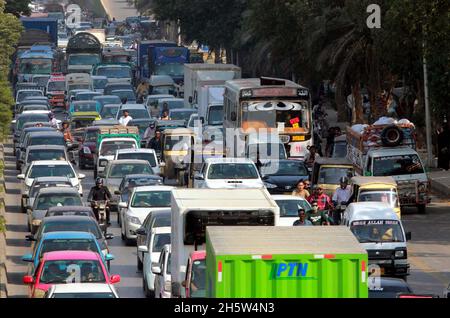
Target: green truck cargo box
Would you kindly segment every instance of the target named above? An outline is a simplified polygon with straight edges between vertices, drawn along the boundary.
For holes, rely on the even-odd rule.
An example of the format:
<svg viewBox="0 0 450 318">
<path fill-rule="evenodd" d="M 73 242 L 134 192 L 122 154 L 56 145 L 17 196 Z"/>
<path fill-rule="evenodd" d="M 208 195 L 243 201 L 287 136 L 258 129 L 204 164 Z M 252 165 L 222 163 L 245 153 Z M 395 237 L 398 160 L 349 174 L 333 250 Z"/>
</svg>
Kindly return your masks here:
<svg viewBox="0 0 450 318">
<path fill-rule="evenodd" d="M 368 256 L 366 251 L 362 248 L 349 229 L 342 227 L 208 227 L 206 240 L 207 250 L 206 264 L 207 268 L 206 279 L 206 294 L 208 298 L 368 298 Z"/>
</svg>

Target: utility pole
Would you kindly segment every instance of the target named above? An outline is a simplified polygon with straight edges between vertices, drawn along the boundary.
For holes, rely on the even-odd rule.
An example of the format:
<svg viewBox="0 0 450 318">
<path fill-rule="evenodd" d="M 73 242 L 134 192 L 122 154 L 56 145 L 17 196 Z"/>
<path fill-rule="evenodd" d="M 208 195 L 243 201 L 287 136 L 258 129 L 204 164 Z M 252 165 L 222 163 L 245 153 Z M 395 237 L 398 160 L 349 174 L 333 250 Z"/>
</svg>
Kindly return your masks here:
<svg viewBox="0 0 450 318">
<path fill-rule="evenodd" d="M 428 167 L 430 168 L 434 165 L 434 160 L 432 142 L 432 131 L 431 122 L 430 107 L 429 98 L 428 79 L 427 62 L 425 50 L 425 40 L 423 46 L 424 47 L 423 60 L 424 83 L 425 107 L 426 133 L 427 155 Z"/>
</svg>

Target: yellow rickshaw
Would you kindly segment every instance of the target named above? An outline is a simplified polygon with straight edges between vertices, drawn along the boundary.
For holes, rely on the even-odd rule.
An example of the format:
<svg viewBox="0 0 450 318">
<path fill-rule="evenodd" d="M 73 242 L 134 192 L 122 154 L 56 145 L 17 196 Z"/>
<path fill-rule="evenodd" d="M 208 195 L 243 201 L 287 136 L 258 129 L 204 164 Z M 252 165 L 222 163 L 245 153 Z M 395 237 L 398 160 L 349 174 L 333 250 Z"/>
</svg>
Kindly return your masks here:
<svg viewBox="0 0 450 318">
<path fill-rule="evenodd" d="M 400 219 L 401 217 L 401 209 L 400 205 L 397 184 L 393 177 L 355 177 L 351 179 L 352 194 L 354 198 L 354 202 L 385 202 L 391 205 L 394 210 Z"/>
<path fill-rule="evenodd" d="M 350 180 L 355 174 L 354 168 L 351 162 L 346 159 L 330 158 L 316 158 L 313 168 L 312 179 L 312 186 L 321 186 L 326 194 L 332 197 L 337 188 L 340 186 L 340 181 L 342 177 L 346 177 Z"/>
<path fill-rule="evenodd" d="M 189 164 L 194 162 L 194 157 L 195 135 L 193 131 L 189 129 L 179 128 L 181 129 L 172 129 L 164 131 L 162 137 L 162 162 L 163 160 L 162 172 L 163 176 L 168 179 L 176 179 L 179 185 L 182 186 L 188 182 L 191 171 L 193 165 Z"/>
</svg>

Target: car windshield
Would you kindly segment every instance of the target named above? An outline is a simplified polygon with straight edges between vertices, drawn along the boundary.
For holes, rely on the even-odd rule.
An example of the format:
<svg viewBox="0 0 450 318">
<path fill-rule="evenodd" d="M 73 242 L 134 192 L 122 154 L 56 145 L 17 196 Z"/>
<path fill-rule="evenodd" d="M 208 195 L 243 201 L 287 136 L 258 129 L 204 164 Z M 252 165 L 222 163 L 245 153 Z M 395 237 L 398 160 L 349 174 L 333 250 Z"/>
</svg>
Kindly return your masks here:
<svg viewBox="0 0 450 318">
<path fill-rule="evenodd" d="M 95 65 L 99 63 L 100 63 L 100 56 L 96 54 L 88 55 L 82 55 L 71 54 L 69 57 L 68 61 L 68 65 Z"/>
<path fill-rule="evenodd" d="M 157 165 L 156 158 L 155 160 L 155 155 L 152 153 L 125 153 L 123 154 L 119 154 L 117 160 L 128 160 L 126 159 L 133 160 L 144 160 L 149 162 L 152 167 L 156 167 Z"/>
<path fill-rule="evenodd" d="M 18 92 L 17 101 L 15 102 L 19 103 L 22 102 L 25 98 L 29 97 L 38 96 L 43 96 L 43 93 L 40 91 L 35 91 L 29 90 L 31 91 L 22 91 Z"/>
<path fill-rule="evenodd" d="M 159 107 L 161 110 L 161 111 L 177 109 L 183 109 L 184 107 L 184 101 L 182 100 L 166 100 L 162 102 L 161 101 Z"/>
<path fill-rule="evenodd" d="M 40 278 L 40 283 L 45 284 L 58 284 L 81 283 L 106 283 L 106 279 L 100 262 L 96 260 L 64 260 L 60 261 L 46 261 L 43 267 Z"/>
<path fill-rule="evenodd" d="M 94 130 L 88 130 L 86 133 L 84 142 L 97 142 L 98 136 L 98 131 Z"/>
<path fill-rule="evenodd" d="M 76 100 L 79 101 L 92 101 L 94 97 L 96 97 L 100 95 L 97 93 L 79 93 L 81 94 L 76 94 Z"/>
<path fill-rule="evenodd" d="M 307 212 L 311 210 L 312 209 L 308 201 L 304 200 L 275 200 L 280 209 L 280 217 L 298 217 L 298 212 L 301 207 L 303 209 Z"/>
<path fill-rule="evenodd" d="M 132 78 L 131 69 L 130 67 L 99 67 L 97 70 L 97 76 L 105 76 L 109 78 Z"/>
<path fill-rule="evenodd" d="M 30 189 L 30 198 L 36 197 L 35 196 L 37 193 L 38 195 L 39 190 L 43 188 L 56 187 L 72 187 L 72 185 L 69 181 L 67 182 L 63 182 L 60 181 L 56 182 L 46 182 L 36 183 L 35 181 Z"/>
<path fill-rule="evenodd" d="M 343 142 L 338 142 L 334 144 L 333 154 L 332 157 L 335 158 L 346 158 L 347 156 L 347 143 Z"/>
<path fill-rule="evenodd" d="M 223 164 L 212 164 L 210 167 L 207 178 L 212 180 L 231 179 L 258 179 L 259 177 L 257 170 L 253 164 L 245 164 L 225 163 Z"/>
<path fill-rule="evenodd" d="M 287 159 L 287 155 L 286 150 L 283 144 L 279 143 L 258 143 L 256 144 L 252 144 L 248 146 L 249 157 L 255 162 L 259 159 L 266 159 L 275 160 L 279 159 L 280 160 Z M 273 166 L 270 167 L 273 168 Z"/>
<path fill-rule="evenodd" d="M 353 168 L 345 167 L 328 167 L 324 166 L 320 168 L 318 183 L 321 184 L 334 184 L 338 185 L 340 184 L 340 180 L 342 177 L 346 177 L 350 179 L 352 178 L 354 174 L 354 170 Z"/>
<path fill-rule="evenodd" d="M 155 221 L 153 227 L 153 228 L 166 227 L 170 227 L 171 225 L 171 215 L 170 213 L 166 215 L 158 215 L 155 217 Z"/>
<path fill-rule="evenodd" d="M 296 161 L 292 161 L 286 162 L 282 161 L 277 164 L 273 162 L 267 165 L 264 165 L 261 169 L 261 173 L 264 175 L 289 176 L 306 176 L 308 175 L 308 171 L 304 164 L 301 162 Z M 268 170 L 274 164 L 279 169 L 271 169 L 276 171 L 268 171 L 271 173 L 266 174 L 265 171 L 267 166 Z"/>
<path fill-rule="evenodd" d="M 149 112 L 145 109 L 128 109 L 129 115 L 134 119 L 149 119 L 151 118 Z M 122 115 L 122 112 L 120 112 L 119 117 L 119 119 Z"/>
<path fill-rule="evenodd" d="M 97 105 L 94 101 L 94 103 L 86 103 L 74 104 L 73 108 L 74 110 L 74 112 L 96 112 L 97 110 Z"/>
<path fill-rule="evenodd" d="M 172 112 L 170 115 L 170 119 L 173 120 L 184 120 L 186 121 L 190 119 L 190 116 L 196 111 L 188 110 L 182 110 L 184 111 L 180 111 Z"/>
<path fill-rule="evenodd" d="M 108 178 L 119 179 L 124 179 L 122 178 L 128 175 L 139 174 L 146 174 L 150 175 L 154 174 L 152 169 L 150 165 L 148 164 L 116 164 L 111 167 L 111 169 Z"/>
<path fill-rule="evenodd" d="M 30 122 L 41 122 L 45 123 L 49 121 L 48 116 L 49 115 L 41 114 L 35 114 L 31 115 L 25 115 L 18 118 L 16 125 L 16 131 L 20 131 L 25 123 Z"/>
<path fill-rule="evenodd" d="M 34 137 L 31 137 L 29 141 L 28 146 L 47 145 L 65 146 L 66 144 L 63 136 L 38 136 Z"/>
<path fill-rule="evenodd" d="M 209 111 L 208 122 L 209 125 L 214 125 L 214 126 L 223 124 L 224 113 L 224 109 L 223 105 L 218 105 L 210 107 Z"/>
<path fill-rule="evenodd" d="M 371 221 L 356 221 L 351 224 L 351 230 L 356 237 L 360 243 L 369 243 L 373 242 L 380 243 L 391 243 L 396 242 L 400 243 L 405 241 L 403 234 L 402 228 L 399 221 L 392 220 L 373 220 Z"/>
<path fill-rule="evenodd" d="M 102 106 L 110 104 L 116 104 L 120 105 L 121 103 L 121 101 L 119 97 L 117 96 L 112 96 L 110 97 L 105 97 L 95 98 L 94 100 L 100 103 Z"/>
<path fill-rule="evenodd" d="M 173 86 L 157 86 L 159 87 L 154 87 L 152 90 L 152 94 L 155 95 L 174 95 L 175 91 L 175 87 Z"/>
<path fill-rule="evenodd" d="M 132 207 L 139 208 L 165 208 L 171 206 L 171 191 L 159 191 L 137 192 L 134 196 L 132 202 Z"/>
<path fill-rule="evenodd" d="M 117 96 L 122 100 L 126 98 L 128 101 L 128 102 L 137 100 L 136 99 L 136 97 L 133 91 L 132 90 L 128 91 L 123 91 L 124 90 L 120 91 L 112 91 L 111 94 Z"/>
<path fill-rule="evenodd" d="M 171 242 L 171 240 L 170 233 L 166 233 L 162 234 L 155 234 L 153 242 L 152 251 L 154 253 L 160 253 L 164 247 L 165 245 L 169 245 Z"/>
<path fill-rule="evenodd" d="M 99 252 L 98 246 L 95 240 L 85 239 L 48 239 L 43 241 L 38 257 L 39 259 L 46 253 L 60 251 L 84 251 Z"/>
<path fill-rule="evenodd" d="M 65 91 L 66 87 L 65 82 L 63 81 L 51 81 L 53 82 L 49 82 L 48 85 L 47 91 L 49 92 L 60 91 Z"/>
<path fill-rule="evenodd" d="M 375 158 L 373 165 L 373 176 L 398 176 L 416 174 L 421 174 L 425 173 L 423 166 L 420 159 L 417 155 L 400 155 L 398 156 L 393 156 L 381 157 Z"/>
<path fill-rule="evenodd" d="M 21 108 L 21 112 L 30 111 L 38 111 L 36 110 L 43 111 L 49 111 L 48 106 L 44 105 L 24 105 L 22 109 Z"/>
<path fill-rule="evenodd" d="M 126 149 L 135 149 L 137 148 L 136 143 L 135 141 L 106 141 L 101 144 L 100 156 L 114 156 L 117 150 Z"/>
<path fill-rule="evenodd" d="M 34 165 L 31 169 L 30 173 L 29 174 L 29 178 L 33 178 L 31 179 L 42 177 L 66 177 L 72 179 L 72 178 L 76 178 L 76 176 L 73 169 L 68 165 Z"/>
<path fill-rule="evenodd" d="M 164 64 L 162 65 L 157 65 L 155 68 L 155 75 L 167 75 L 172 77 L 176 77 L 183 76 L 184 74 L 184 65 L 182 64 Z"/>
<path fill-rule="evenodd" d="M 90 293 L 54 293 L 52 298 L 69 299 L 112 299 L 116 298 L 114 294 L 112 293 L 94 293 L 88 292 Z"/>
<path fill-rule="evenodd" d="M 71 221 L 45 222 L 42 227 L 41 234 L 53 232 L 85 232 L 93 234 L 97 239 L 102 238 L 102 235 L 95 219 L 86 218 L 83 220 Z"/>
<path fill-rule="evenodd" d="M 30 163 L 34 161 L 56 160 L 66 160 L 65 150 L 52 150 L 38 149 L 40 150 L 35 150 L 29 151 L 27 161 L 27 163 Z"/>
<path fill-rule="evenodd" d="M 191 298 L 204 298 L 206 295 L 206 260 L 197 260 L 193 262 L 192 266 L 191 287 L 190 292 L 191 290 Z"/>
<path fill-rule="evenodd" d="M 51 74 L 52 72 L 53 61 L 52 59 L 42 58 L 34 58 L 26 59 L 26 58 L 20 60 L 19 71 L 20 74 Z"/>
<path fill-rule="evenodd" d="M 101 115 L 102 119 L 115 119 L 119 110 L 120 106 L 115 106 L 113 107 L 103 107 L 103 108 L 100 115 Z"/>
<path fill-rule="evenodd" d="M 108 83 L 108 80 L 106 79 L 94 79 L 93 81 L 93 85 L 94 89 L 104 89 Z"/>
<path fill-rule="evenodd" d="M 391 207 L 396 208 L 400 207 L 399 206 L 399 200 L 396 192 L 394 188 L 390 191 L 384 191 L 368 190 L 364 190 L 360 192 L 357 202 L 381 202 L 388 203 Z"/>
<path fill-rule="evenodd" d="M 47 210 L 52 207 L 59 206 L 82 206 L 83 204 L 79 196 L 73 194 L 53 193 L 51 194 L 42 194 L 38 196 L 34 204 L 34 210 Z"/>
</svg>

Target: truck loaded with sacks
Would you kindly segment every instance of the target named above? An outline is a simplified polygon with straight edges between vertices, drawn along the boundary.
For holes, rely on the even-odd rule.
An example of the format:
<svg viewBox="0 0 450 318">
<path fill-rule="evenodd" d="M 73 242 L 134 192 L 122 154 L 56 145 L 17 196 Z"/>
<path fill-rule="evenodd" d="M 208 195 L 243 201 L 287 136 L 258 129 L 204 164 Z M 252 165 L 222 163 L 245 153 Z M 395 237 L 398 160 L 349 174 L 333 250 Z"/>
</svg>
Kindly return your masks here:
<svg viewBox="0 0 450 318">
<path fill-rule="evenodd" d="M 416 133 L 414 124 L 405 119 L 397 121 L 391 118 L 382 118 L 372 125 L 355 125 L 347 129 L 347 136 L 348 150 L 347 157 L 354 164 L 357 175 L 380 177 L 392 176 L 396 181 L 398 185 L 399 197 L 401 206 L 416 206 L 420 213 L 425 213 L 427 204 L 430 203 L 430 186 L 428 177 L 423 163 L 419 155 L 416 150 Z"/>
</svg>

